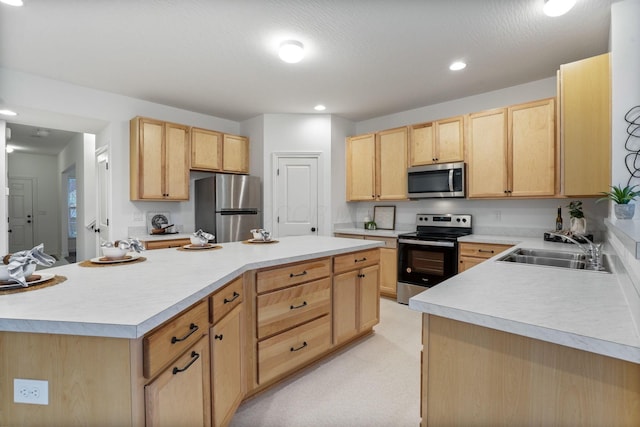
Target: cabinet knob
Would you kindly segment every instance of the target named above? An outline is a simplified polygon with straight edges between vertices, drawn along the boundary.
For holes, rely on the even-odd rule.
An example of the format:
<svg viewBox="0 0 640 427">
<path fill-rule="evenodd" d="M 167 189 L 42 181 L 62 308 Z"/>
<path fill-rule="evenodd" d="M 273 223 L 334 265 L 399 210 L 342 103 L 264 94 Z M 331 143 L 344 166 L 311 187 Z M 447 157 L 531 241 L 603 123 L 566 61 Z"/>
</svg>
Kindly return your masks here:
<svg viewBox="0 0 640 427">
<path fill-rule="evenodd" d="M 223 340 L 223 334 L 218 334 L 220 335 L 215 334 L 217 335 L 214 335 L 214 339 L 219 340 Z"/>
</svg>

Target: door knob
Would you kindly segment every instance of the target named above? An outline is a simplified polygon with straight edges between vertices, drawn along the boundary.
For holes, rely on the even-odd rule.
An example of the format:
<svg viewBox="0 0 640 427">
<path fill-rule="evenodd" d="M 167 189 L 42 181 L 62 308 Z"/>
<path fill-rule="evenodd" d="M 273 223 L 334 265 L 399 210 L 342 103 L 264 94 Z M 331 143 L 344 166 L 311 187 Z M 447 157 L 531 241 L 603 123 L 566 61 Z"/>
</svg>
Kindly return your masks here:
<svg viewBox="0 0 640 427">
<path fill-rule="evenodd" d="M 316 227 L 312 227 L 311 230 L 312 232 L 316 232 Z"/>
<path fill-rule="evenodd" d="M 31 218 L 31 215 L 29 214 L 28 213 L 27 218 Z"/>
<path fill-rule="evenodd" d="M 99 228 L 95 228 L 94 231 L 95 233 L 99 233 L 100 231 L 100 229 Z"/>
</svg>

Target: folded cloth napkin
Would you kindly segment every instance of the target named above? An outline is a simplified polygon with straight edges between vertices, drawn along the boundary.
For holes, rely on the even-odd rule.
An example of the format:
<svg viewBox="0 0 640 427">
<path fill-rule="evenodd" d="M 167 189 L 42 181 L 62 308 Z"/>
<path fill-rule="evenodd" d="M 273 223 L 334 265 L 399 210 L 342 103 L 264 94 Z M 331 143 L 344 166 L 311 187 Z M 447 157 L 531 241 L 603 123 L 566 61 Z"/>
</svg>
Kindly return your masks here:
<svg viewBox="0 0 640 427">
<path fill-rule="evenodd" d="M 205 232 L 201 229 L 200 229 L 193 233 L 195 237 L 201 237 L 207 240 L 208 241 L 213 240 L 215 236 L 212 234 Z"/>
<path fill-rule="evenodd" d="M 8 272 L 10 277 L 18 282 L 24 287 L 28 286 L 24 273 L 27 266 L 33 263 L 45 266 L 50 266 L 54 264 L 56 260 L 51 256 L 43 252 L 43 242 L 32 249 L 17 252 L 12 254 L 9 259 L 8 268 Z"/>
</svg>

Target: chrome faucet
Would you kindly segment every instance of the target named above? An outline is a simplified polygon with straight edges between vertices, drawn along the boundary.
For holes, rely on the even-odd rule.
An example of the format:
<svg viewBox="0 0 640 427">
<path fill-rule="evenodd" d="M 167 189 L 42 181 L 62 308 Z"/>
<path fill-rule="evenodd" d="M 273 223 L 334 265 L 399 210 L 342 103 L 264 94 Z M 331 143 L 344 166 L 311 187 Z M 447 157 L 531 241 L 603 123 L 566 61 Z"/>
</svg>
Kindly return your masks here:
<svg viewBox="0 0 640 427">
<path fill-rule="evenodd" d="M 578 241 L 571 236 L 556 232 L 549 232 L 550 235 L 557 236 L 565 240 L 571 241 L 573 243 L 587 256 L 587 269 L 592 270 L 604 270 L 603 262 L 602 243 L 597 244 L 591 241 L 583 234 L 573 234 L 573 235 L 582 239 L 588 243 L 588 247 Z"/>
</svg>

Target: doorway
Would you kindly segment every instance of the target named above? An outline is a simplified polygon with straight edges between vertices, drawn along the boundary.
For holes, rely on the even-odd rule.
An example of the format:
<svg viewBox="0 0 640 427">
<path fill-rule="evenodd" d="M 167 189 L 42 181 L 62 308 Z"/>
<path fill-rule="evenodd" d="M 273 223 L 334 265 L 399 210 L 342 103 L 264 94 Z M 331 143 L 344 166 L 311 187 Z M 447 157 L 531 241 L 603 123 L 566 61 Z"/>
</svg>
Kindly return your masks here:
<svg viewBox="0 0 640 427">
<path fill-rule="evenodd" d="M 13 253 L 34 247 L 34 226 L 33 221 L 34 203 L 33 198 L 34 178 L 9 178 L 8 217 L 9 225 L 8 229 L 9 235 L 9 252 Z"/>
<path fill-rule="evenodd" d="M 275 222 L 274 232 L 277 237 L 304 235 L 318 235 L 318 210 L 319 190 L 318 173 L 319 153 L 302 153 L 300 154 L 275 154 L 275 163 L 274 208 L 273 218 Z"/>
</svg>

